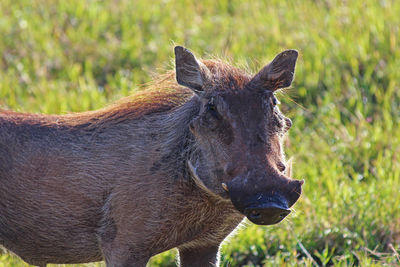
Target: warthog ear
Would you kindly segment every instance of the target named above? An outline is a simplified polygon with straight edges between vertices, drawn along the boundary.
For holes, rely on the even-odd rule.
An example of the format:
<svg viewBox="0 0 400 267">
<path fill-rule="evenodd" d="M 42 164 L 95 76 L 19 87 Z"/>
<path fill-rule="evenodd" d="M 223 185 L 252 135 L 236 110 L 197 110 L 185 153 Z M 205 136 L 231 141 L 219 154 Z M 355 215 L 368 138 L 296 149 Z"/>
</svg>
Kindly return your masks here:
<svg viewBox="0 0 400 267">
<path fill-rule="evenodd" d="M 272 62 L 267 65 L 258 73 L 257 73 L 249 83 L 249 87 L 255 89 L 267 90 L 274 91 L 280 88 L 284 88 L 290 86 L 293 80 L 296 62 L 299 53 L 295 50 L 287 50 L 282 52 L 275 57 Z"/>
<path fill-rule="evenodd" d="M 182 85 L 191 89 L 197 93 L 203 92 L 204 91 L 203 87 L 206 80 L 209 75 L 209 70 L 204 64 L 197 60 L 193 54 L 187 49 L 181 46 L 175 46 L 175 57 L 176 73 L 176 77 L 178 84 Z"/>
</svg>

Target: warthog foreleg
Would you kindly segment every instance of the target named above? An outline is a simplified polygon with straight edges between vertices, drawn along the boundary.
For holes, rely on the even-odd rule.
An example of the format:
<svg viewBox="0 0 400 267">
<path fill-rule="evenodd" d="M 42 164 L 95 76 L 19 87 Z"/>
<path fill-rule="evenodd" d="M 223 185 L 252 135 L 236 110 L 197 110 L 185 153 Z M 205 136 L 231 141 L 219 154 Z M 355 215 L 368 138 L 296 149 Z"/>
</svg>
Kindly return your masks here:
<svg viewBox="0 0 400 267">
<path fill-rule="evenodd" d="M 145 267 L 149 260 L 149 258 L 147 257 L 143 257 L 133 252 L 128 252 L 124 257 L 120 257 L 120 255 L 109 256 L 105 256 L 105 260 L 106 264 L 107 267 Z"/>
<path fill-rule="evenodd" d="M 192 248 L 179 248 L 179 259 L 181 267 L 192 267 L 215 266 L 219 266 L 219 246 L 210 246 L 212 247 Z"/>
<path fill-rule="evenodd" d="M 101 245 L 104 258 L 107 267 L 145 267 L 150 258 L 147 252 L 143 252 L 141 249 L 137 249 L 131 245 L 122 244 L 117 242 L 112 243 L 114 244 L 103 244 Z"/>
</svg>

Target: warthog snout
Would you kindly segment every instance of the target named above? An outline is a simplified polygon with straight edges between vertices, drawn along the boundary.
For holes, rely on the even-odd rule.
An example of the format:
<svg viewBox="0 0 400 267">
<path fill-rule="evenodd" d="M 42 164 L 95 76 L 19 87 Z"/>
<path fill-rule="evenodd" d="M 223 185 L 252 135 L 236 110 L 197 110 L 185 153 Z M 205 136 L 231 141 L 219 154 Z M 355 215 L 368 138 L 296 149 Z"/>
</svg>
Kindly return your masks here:
<svg viewBox="0 0 400 267">
<path fill-rule="evenodd" d="M 232 202 L 236 208 L 248 218 L 252 222 L 259 225 L 270 225 L 278 223 L 281 221 L 291 212 L 290 207 L 299 199 L 302 190 L 301 187 L 305 180 L 293 180 L 285 178 L 279 178 L 279 186 L 276 181 L 273 186 L 264 186 L 260 188 L 260 185 L 245 185 L 250 182 L 250 179 L 240 179 L 239 177 L 232 180 L 227 186 L 229 190 L 229 194 Z"/>
<path fill-rule="evenodd" d="M 256 224 L 266 225 L 275 224 L 279 222 L 285 218 L 290 212 L 286 199 L 279 194 L 270 195 L 264 194 L 257 194 L 251 198 L 253 198 L 249 203 L 254 203 L 244 209 L 244 213 L 250 221 Z"/>
</svg>

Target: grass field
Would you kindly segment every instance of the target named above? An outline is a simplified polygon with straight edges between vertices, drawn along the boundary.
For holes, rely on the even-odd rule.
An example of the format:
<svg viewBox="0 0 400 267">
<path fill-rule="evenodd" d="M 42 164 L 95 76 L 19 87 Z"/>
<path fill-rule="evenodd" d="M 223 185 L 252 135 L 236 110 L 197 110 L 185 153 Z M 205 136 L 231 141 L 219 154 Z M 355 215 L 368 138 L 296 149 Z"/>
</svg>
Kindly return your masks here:
<svg viewBox="0 0 400 267">
<path fill-rule="evenodd" d="M 49 113 L 64 113 L 95 109 L 142 88 L 154 75 L 172 67 L 174 43 L 184 45 L 202 57 L 222 57 L 238 66 L 254 71 L 270 60 L 276 53 L 288 48 L 298 49 L 300 54 L 293 86 L 281 94 L 282 108 L 294 123 L 286 145 L 288 156 L 295 158 L 294 177 L 305 179 L 304 194 L 295 207 L 295 212 L 279 225 L 264 227 L 251 225 L 243 230 L 222 247 L 222 266 L 308 266 L 323 265 L 346 266 L 400 266 L 400 15 L 400 0 L 361 0 L 247 1 L 233 0 L 213 1 L 159 0 L 155 1 L 135 0 L 96 1 L 0 0 L 0 107 L 19 111 Z M 149 266 L 174 266 L 174 252 L 168 252 L 154 258 Z M 0 267 L 27 266 L 19 259 L 9 254 L 0 254 Z M 105 266 L 100 263 L 79 266 Z"/>
</svg>

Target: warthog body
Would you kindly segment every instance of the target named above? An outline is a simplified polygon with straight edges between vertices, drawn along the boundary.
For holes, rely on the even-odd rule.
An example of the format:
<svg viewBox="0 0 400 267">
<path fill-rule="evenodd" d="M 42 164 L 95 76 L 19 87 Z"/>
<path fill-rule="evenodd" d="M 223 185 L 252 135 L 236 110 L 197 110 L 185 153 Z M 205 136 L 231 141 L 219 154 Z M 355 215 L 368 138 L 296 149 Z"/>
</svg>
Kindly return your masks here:
<svg viewBox="0 0 400 267">
<path fill-rule="evenodd" d="M 218 61 L 197 61 L 191 53 L 182 47 L 176 47 L 176 78 L 180 86 L 174 82 L 174 73 L 167 75 L 148 89 L 107 108 L 96 111 L 66 115 L 39 115 L 0 111 L 0 243 L 30 264 L 44 266 L 49 263 L 81 263 L 105 260 L 108 266 L 144 266 L 151 256 L 175 247 L 179 250 L 181 266 L 201 266 L 218 264 L 218 248 L 227 235 L 232 232 L 245 216 L 257 224 L 273 224 L 283 219 L 300 194 L 302 182 L 290 179 L 285 174 L 285 162 L 281 143 L 284 134 L 292 123 L 279 112 L 273 92 L 279 88 L 289 86 L 292 81 L 297 52 L 286 51 L 277 56 L 275 60 L 253 77 L 235 68 Z"/>
</svg>

